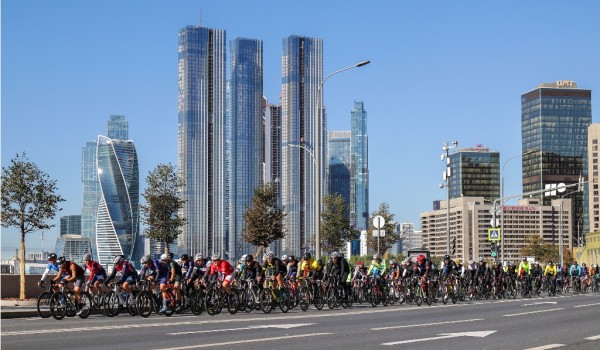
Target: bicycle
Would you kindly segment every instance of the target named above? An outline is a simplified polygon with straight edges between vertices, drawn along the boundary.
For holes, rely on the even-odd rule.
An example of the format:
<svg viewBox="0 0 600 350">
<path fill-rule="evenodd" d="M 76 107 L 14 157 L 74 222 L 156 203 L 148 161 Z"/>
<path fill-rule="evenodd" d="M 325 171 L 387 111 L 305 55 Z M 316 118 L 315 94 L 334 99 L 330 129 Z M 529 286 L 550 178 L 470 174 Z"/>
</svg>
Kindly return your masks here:
<svg viewBox="0 0 600 350">
<path fill-rule="evenodd" d="M 135 298 L 135 306 L 139 315 L 145 318 L 149 317 L 153 311 L 159 314 L 159 310 L 162 305 L 162 291 L 152 289 L 153 284 L 148 281 L 140 281 L 139 283 L 142 289 Z M 164 314 L 167 316 L 171 316 L 175 310 L 175 301 L 173 293 L 169 290 L 166 291 L 168 297 L 167 308 Z"/>
<path fill-rule="evenodd" d="M 126 309 L 131 316 L 135 316 L 138 312 L 135 304 L 135 299 L 132 293 L 123 291 L 122 287 L 120 283 L 112 282 L 110 285 L 111 290 L 106 293 L 103 298 L 103 309 L 106 316 L 111 317 L 117 316 L 122 311 L 120 310 Z"/>
<path fill-rule="evenodd" d="M 237 313 L 238 309 L 238 304 L 237 291 L 232 288 L 232 294 L 227 294 L 224 290 L 222 286 L 222 280 L 218 279 L 216 283 L 208 288 L 205 298 L 205 309 L 209 315 L 213 316 L 220 313 L 222 311 L 223 307 L 227 307 L 228 312 L 231 314 Z"/>
<path fill-rule="evenodd" d="M 41 318 L 48 318 L 52 316 L 51 311 L 50 304 L 51 298 L 54 293 L 54 285 L 52 282 L 46 282 L 42 281 L 41 284 L 42 289 L 46 283 L 48 284 L 47 290 L 43 292 L 38 296 L 37 303 L 37 312 Z"/>
<path fill-rule="evenodd" d="M 267 280 L 267 285 L 260 293 L 260 302 L 261 310 L 266 314 L 270 313 L 274 309 L 277 304 L 283 313 L 287 313 L 289 310 L 289 297 L 288 292 L 285 287 L 281 288 L 276 284 L 277 282 L 272 279 Z"/>
<path fill-rule="evenodd" d="M 71 291 L 63 284 L 58 291 L 52 294 L 50 301 L 50 307 L 51 315 L 57 320 L 61 320 L 66 316 L 73 317 L 77 314 L 76 299 L 75 293 Z M 79 304 L 80 310 L 79 317 L 83 319 L 87 318 L 91 312 L 91 298 L 88 292 L 81 292 L 80 296 L 81 300 Z"/>
</svg>

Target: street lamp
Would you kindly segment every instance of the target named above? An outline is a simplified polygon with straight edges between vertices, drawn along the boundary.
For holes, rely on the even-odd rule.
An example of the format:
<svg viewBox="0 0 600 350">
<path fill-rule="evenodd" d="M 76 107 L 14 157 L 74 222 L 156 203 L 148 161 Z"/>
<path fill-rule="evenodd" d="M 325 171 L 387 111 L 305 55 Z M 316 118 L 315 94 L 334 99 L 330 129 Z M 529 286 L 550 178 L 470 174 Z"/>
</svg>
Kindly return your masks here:
<svg viewBox="0 0 600 350">
<path fill-rule="evenodd" d="M 452 143 L 448 142 L 444 142 L 443 150 L 446 152 L 441 154 L 441 159 L 442 161 L 446 160 L 446 169 L 443 174 L 443 179 L 446 184 L 440 183 L 440 188 L 446 187 L 447 197 L 447 211 L 446 216 L 447 250 L 447 254 L 450 255 L 450 248 L 451 250 L 450 241 L 450 184 L 449 179 L 452 175 L 451 171 L 449 154 L 449 150 L 458 147 L 458 141 L 453 141 Z"/>
<path fill-rule="evenodd" d="M 315 150 L 315 190 L 316 194 L 315 203 L 315 233 L 316 247 L 315 251 L 316 259 L 320 259 L 320 252 L 321 248 L 320 241 L 320 217 L 321 195 L 321 157 L 323 148 L 321 144 L 322 140 L 322 133 L 323 129 L 322 126 L 321 109 L 320 105 L 322 105 L 322 88 L 326 80 L 335 75 L 344 71 L 355 68 L 365 66 L 371 62 L 367 60 L 368 61 L 363 61 L 348 67 L 335 71 L 324 78 L 319 85 L 317 93 L 318 96 L 316 105 L 317 109 L 316 119 L 314 124 L 315 128 L 315 138 L 316 138 L 314 150 Z"/>
</svg>

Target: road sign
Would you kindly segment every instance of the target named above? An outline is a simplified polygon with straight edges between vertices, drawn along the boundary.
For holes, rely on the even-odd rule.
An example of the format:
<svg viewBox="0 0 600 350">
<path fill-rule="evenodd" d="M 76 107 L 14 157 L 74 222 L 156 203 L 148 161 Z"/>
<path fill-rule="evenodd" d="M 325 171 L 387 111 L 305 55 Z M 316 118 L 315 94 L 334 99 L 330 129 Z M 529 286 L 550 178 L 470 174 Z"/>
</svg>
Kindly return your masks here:
<svg viewBox="0 0 600 350">
<path fill-rule="evenodd" d="M 380 215 L 378 215 L 373 218 L 373 226 L 378 229 L 380 229 L 384 227 L 385 221 L 384 217 Z"/>
<path fill-rule="evenodd" d="M 497 227 L 500 225 L 500 219 L 496 219 L 494 223 L 494 219 L 491 219 L 490 221 L 490 225 L 492 228 Z"/>
<path fill-rule="evenodd" d="M 373 237 L 385 237 L 385 230 L 380 230 L 377 229 L 373 230 Z"/>
<path fill-rule="evenodd" d="M 499 241 L 501 236 L 501 233 L 499 228 L 492 228 L 488 229 L 488 240 L 493 241 Z"/>
</svg>

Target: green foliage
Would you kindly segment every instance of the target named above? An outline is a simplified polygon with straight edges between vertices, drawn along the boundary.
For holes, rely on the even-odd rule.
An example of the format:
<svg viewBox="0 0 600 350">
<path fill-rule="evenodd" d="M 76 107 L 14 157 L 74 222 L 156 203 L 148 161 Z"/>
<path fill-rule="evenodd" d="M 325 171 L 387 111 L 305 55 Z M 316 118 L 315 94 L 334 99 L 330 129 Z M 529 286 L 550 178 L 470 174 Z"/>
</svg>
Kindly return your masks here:
<svg viewBox="0 0 600 350">
<path fill-rule="evenodd" d="M 535 257 L 536 261 L 544 263 L 548 261 L 559 262 L 560 260 L 559 245 L 546 242 L 540 237 L 536 235 L 533 235 L 525 239 L 526 244 L 520 251 L 520 256 L 530 256 Z M 568 263 L 575 261 L 571 250 L 566 245 L 563 250 L 564 263 Z"/>
<path fill-rule="evenodd" d="M 372 255 L 362 256 L 354 255 L 348 259 L 349 263 L 353 266 L 356 266 L 356 262 L 360 261 L 364 264 L 370 264 L 373 259 L 372 260 Z M 404 260 L 406 256 L 404 254 L 400 253 L 401 254 L 388 254 L 384 255 L 384 260 L 389 261 L 391 259 L 397 260 L 395 261 L 399 263 Z"/>
<path fill-rule="evenodd" d="M 244 228 L 242 233 L 242 237 L 245 241 L 254 245 L 262 249 L 267 247 L 275 241 L 285 237 L 284 219 L 286 215 L 282 207 L 279 206 L 276 189 L 273 183 L 268 183 L 254 188 L 254 194 L 251 205 L 244 213 Z"/>
<path fill-rule="evenodd" d="M 165 249 L 168 253 L 168 245 L 174 243 L 181 231 L 181 227 L 185 224 L 185 219 L 179 216 L 179 211 L 185 202 L 179 195 L 181 189 L 184 185 L 183 181 L 177 174 L 173 165 L 169 164 L 160 164 L 153 170 L 149 174 L 146 178 L 147 187 L 142 195 L 146 201 L 146 205 L 140 205 L 142 216 L 142 222 L 147 226 L 144 232 L 148 237 L 165 243 Z"/>
<path fill-rule="evenodd" d="M 394 215 L 390 213 L 389 206 L 386 202 L 380 203 L 379 210 L 373 212 L 369 221 L 369 228 L 367 234 L 367 244 L 370 252 L 376 253 L 379 247 L 380 255 L 384 255 L 390 247 L 400 239 L 399 234 L 395 232 L 396 226 L 395 228 L 396 223 L 394 221 Z M 385 237 L 373 237 L 373 232 L 374 228 L 372 225 L 373 218 L 378 215 L 381 215 L 386 220 L 383 229 L 385 232 Z"/>
<path fill-rule="evenodd" d="M 345 214 L 349 212 L 349 207 L 342 196 L 337 194 L 329 194 L 323 197 L 323 204 L 324 208 L 321 214 L 320 240 L 322 241 L 321 248 L 327 252 L 331 252 L 345 247 L 345 243 L 351 241 L 356 238 L 358 231 L 351 226 L 349 219 Z"/>
</svg>

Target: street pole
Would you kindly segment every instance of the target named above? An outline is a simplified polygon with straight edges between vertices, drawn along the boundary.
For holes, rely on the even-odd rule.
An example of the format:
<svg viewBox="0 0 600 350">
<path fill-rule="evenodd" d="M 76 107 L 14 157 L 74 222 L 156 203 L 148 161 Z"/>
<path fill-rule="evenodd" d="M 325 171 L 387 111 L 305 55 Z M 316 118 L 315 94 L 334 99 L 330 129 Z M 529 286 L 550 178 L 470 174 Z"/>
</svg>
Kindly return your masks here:
<svg viewBox="0 0 600 350">
<path fill-rule="evenodd" d="M 561 198 L 560 208 L 560 212 L 559 219 L 560 217 L 559 236 L 559 251 L 560 263 L 561 267 L 563 266 L 564 258 L 563 236 L 563 204 L 564 200 L 565 199 Z"/>
<path fill-rule="evenodd" d="M 446 227 L 447 245 L 446 254 L 451 255 L 450 230 L 450 187 L 451 167 L 450 168 L 451 163 L 449 157 L 449 150 L 458 147 L 458 141 L 453 141 L 452 143 L 448 142 L 444 142 L 443 150 L 446 152 L 442 154 L 442 162 L 445 158 L 446 162 L 446 169 L 444 175 L 445 185 L 440 183 L 440 188 L 446 186 L 447 197 L 446 206 L 447 204 L 446 221 Z"/>
<path fill-rule="evenodd" d="M 321 248 L 320 239 L 320 217 L 321 195 L 321 175 L 322 135 L 323 130 L 321 118 L 322 92 L 322 88 L 326 80 L 334 75 L 350 69 L 364 66 L 370 63 L 370 61 L 362 61 L 356 64 L 333 72 L 323 79 L 318 87 L 316 109 L 316 119 L 314 124 L 315 130 L 315 164 L 316 162 L 315 169 L 315 226 L 315 255 L 317 260 L 320 259 Z"/>
</svg>

